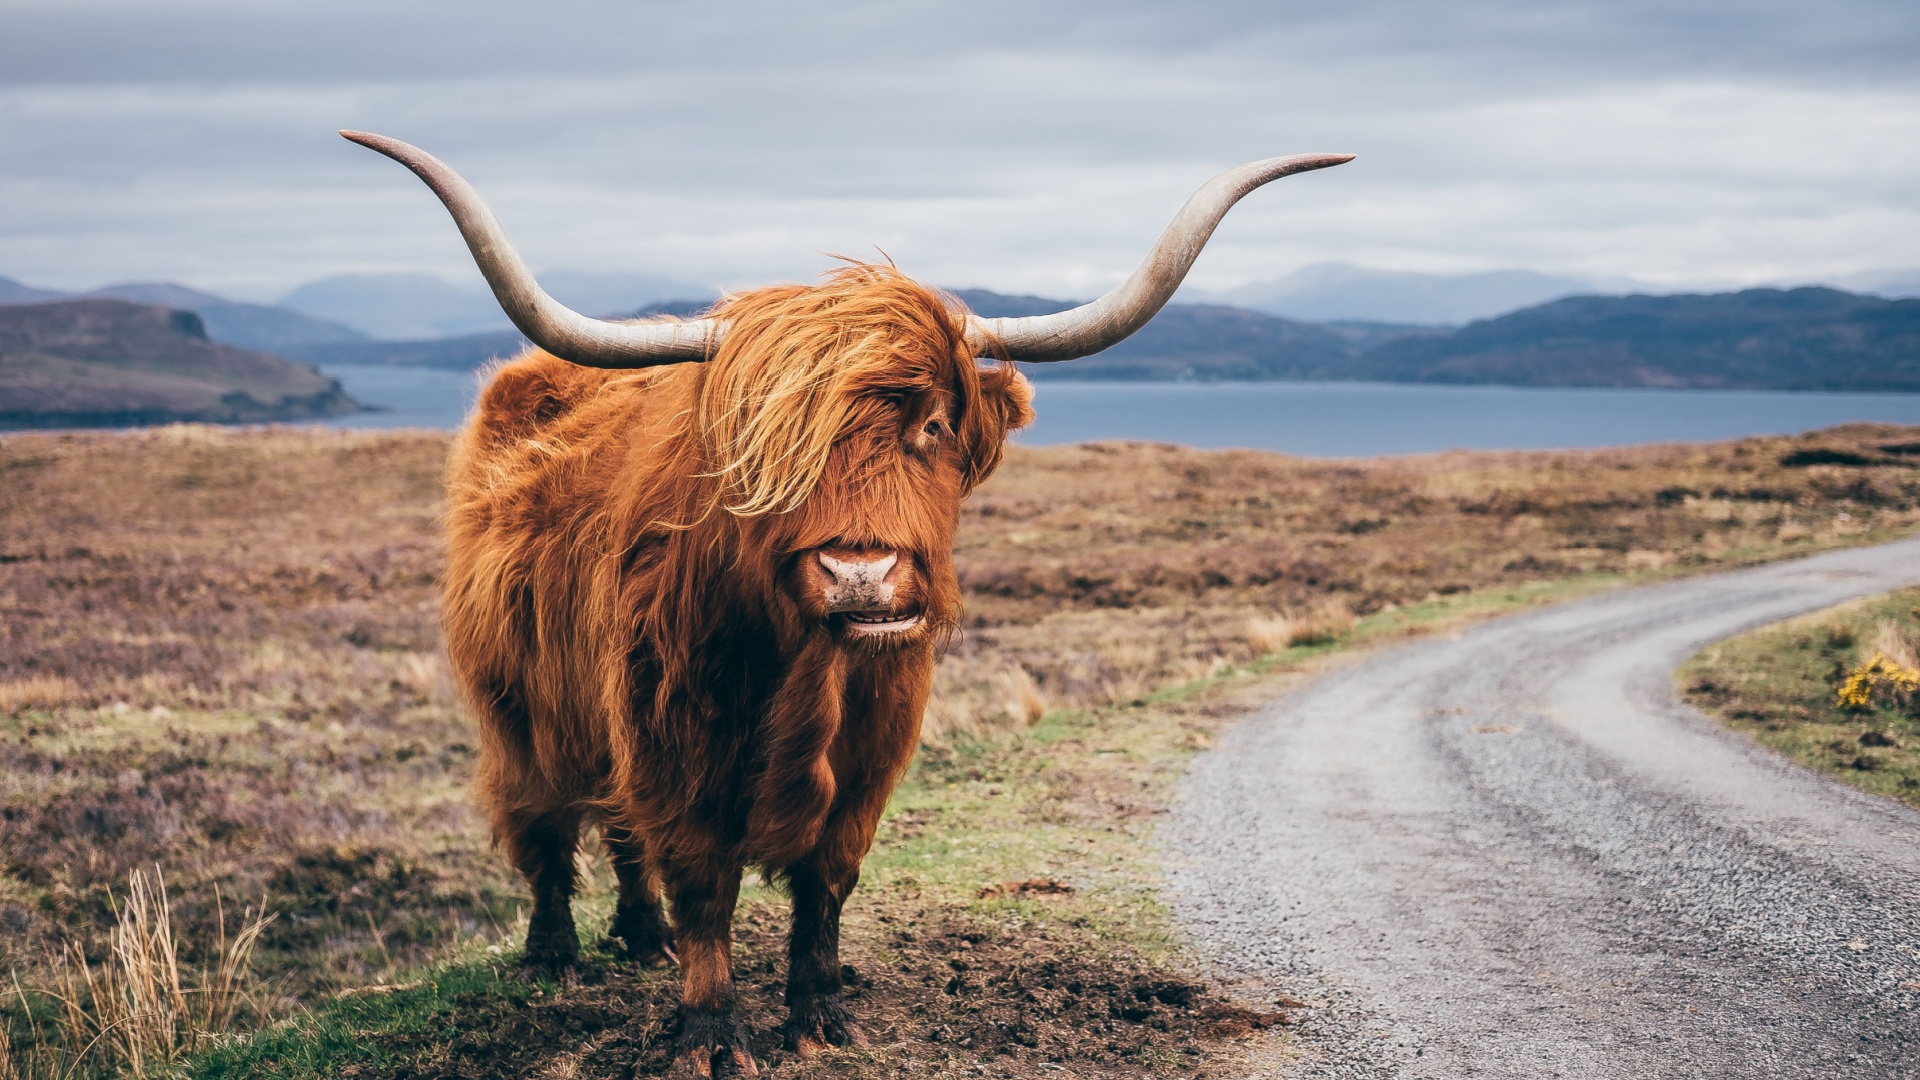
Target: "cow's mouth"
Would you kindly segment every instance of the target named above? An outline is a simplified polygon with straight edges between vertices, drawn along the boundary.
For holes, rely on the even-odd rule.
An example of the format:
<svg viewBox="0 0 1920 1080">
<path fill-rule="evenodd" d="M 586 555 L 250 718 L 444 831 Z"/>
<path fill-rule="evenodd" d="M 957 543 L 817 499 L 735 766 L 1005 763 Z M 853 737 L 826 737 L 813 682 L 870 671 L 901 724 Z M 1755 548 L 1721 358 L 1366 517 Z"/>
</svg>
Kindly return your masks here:
<svg viewBox="0 0 1920 1080">
<path fill-rule="evenodd" d="M 879 611 L 854 611 L 842 613 L 850 633 L 866 636 L 878 636 L 904 632 L 917 627 L 924 617 L 920 611 L 898 614 L 880 609 Z"/>
</svg>

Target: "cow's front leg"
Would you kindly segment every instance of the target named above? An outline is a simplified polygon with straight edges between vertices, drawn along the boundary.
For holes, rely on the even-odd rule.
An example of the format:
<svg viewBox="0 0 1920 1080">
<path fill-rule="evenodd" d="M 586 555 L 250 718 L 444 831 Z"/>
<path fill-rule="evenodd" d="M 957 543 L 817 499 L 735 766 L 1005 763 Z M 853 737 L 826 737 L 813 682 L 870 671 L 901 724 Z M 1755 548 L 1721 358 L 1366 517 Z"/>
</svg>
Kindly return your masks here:
<svg viewBox="0 0 1920 1080">
<path fill-rule="evenodd" d="M 787 994 L 789 1017 L 781 1029 L 786 1048 L 808 1056 L 831 1046 L 867 1046 L 867 1038 L 855 1022 L 845 1002 L 838 948 L 841 907 L 858 880 L 858 859 L 851 860 L 851 865 L 831 865 L 832 859 L 817 854 L 787 872 L 793 903 Z"/>
<path fill-rule="evenodd" d="M 703 1078 L 719 1075 L 758 1075 L 735 1009 L 736 1000 L 731 961 L 731 922 L 743 869 L 738 865 L 701 864 L 668 866 L 666 876 L 682 973 L 681 1031 L 670 1076 Z"/>
</svg>

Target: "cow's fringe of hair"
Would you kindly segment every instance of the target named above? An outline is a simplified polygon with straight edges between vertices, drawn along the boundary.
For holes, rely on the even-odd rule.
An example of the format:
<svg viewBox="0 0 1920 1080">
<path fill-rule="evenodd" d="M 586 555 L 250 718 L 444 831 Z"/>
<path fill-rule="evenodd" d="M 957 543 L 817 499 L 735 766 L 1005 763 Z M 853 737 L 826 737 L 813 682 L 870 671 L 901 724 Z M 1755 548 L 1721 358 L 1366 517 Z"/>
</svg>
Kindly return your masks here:
<svg viewBox="0 0 1920 1080">
<path fill-rule="evenodd" d="M 709 363 L 696 421 L 725 510 L 744 517 L 792 511 L 805 501 L 826 468 L 834 440 L 866 394 L 931 389 L 933 372 L 922 365 L 927 386 L 901 384 L 902 356 L 953 355 L 965 346 L 965 325 L 957 303 L 929 306 L 927 289 L 885 264 L 856 264 L 831 273 L 823 285 L 767 288 L 724 300 L 712 313 L 729 326 L 719 352 Z"/>
</svg>

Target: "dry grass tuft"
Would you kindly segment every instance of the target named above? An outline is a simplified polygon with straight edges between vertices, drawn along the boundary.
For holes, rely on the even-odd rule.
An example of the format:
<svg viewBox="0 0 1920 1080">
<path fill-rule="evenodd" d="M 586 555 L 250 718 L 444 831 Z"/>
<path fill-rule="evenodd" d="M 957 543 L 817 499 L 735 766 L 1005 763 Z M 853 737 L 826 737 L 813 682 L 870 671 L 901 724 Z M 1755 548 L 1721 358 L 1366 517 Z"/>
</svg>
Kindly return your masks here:
<svg viewBox="0 0 1920 1080">
<path fill-rule="evenodd" d="M 242 913 L 242 928 L 228 940 L 223 910 L 218 920 L 219 935 L 204 951 L 208 959 L 197 972 L 183 963 L 166 886 L 157 868 L 151 875 L 138 869 L 129 876 L 127 891 L 117 902 L 108 895 L 117 916 L 107 957 L 95 963 L 84 942 L 69 939 L 52 961 L 52 985 L 34 992 L 14 982 L 20 1011 L 35 1036 L 31 1048 L 17 1053 L 0 1016 L 0 1080 L 69 1077 L 79 1074 L 143 1077 L 166 1075 L 175 1059 L 235 1030 L 239 1021 L 256 1019 L 262 1011 L 253 991 L 252 957 L 259 938 L 275 917 L 262 912 Z M 43 1031 L 29 997 L 51 998 L 57 1009 Z"/>
<path fill-rule="evenodd" d="M 963 690 L 936 694 L 930 702 L 922 724 L 921 745 L 927 748 L 946 752 L 963 743 L 989 741 L 1036 724 L 1051 710 L 1050 702 L 1034 676 L 1016 663 L 984 678 L 968 677 Z M 965 665 L 963 660 L 948 667 Z"/>
<path fill-rule="evenodd" d="M 72 679 L 59 676 L 36 675 L 0 682 L 0 716 L 9 716 L 30 710 L 53 710 L 81 701 L 81 689 Z"/>
<path fill-rule="evenodd" d="M 1035 726 L 1048 712 L 1048 703 L 1031 674 L 1016 664 L 1002 678 L 1002 688 L 1005 694 L 1005 712 L 1018 724 L 1028 727 Z"/>
<path fill-rule="evenodd" d="M 1916 651 L 1913 643 L 1899 622 L 1891 619 L 1881 619 L 1877 625 L 1870 646 L 1866 651 L 1869 655 L 1876 653 L 1907 670 L 1920 669 L 1920 658 L 1916 658 Z"/>
<path fill-rule="evenodd" d="M 947 751 L 966 739 L 983 737 L 987 730 L 980 724 L 978 714 L 965 703 L 945 695 L 935 695 L 929 702 L 923 718 L 921 732 L 921 745 Z"/>
<path fill-rule="evenodd" d="M 1304 613 L 1290 618 L 1291 624 L 1288 641 L 1289 646 L 1307 646 L 1333 643 L 1353 629 L 1357 619 L 1344 598 L 1330 597 L 1320 602 Z"/>
<path fill-rule="evenodd" d="M 1342 597 L 1328 597 L 1299 612 L 1252 618 L 1247 622 L 1246 641 L 1256 655 L 1264 655 L 1295 647 L 1331 644 L 1352 631 L 1357 621 L 1355 614 Z"/>
<path fill-rule="evenodd" d="M 1284 616 L 1255 616 L 1247 620 L 1246 640 L 1255 655 L 1264 655 L 1281 651 L 1293 645 L 1294 624 L 1292 620 Z"/>
</svg>

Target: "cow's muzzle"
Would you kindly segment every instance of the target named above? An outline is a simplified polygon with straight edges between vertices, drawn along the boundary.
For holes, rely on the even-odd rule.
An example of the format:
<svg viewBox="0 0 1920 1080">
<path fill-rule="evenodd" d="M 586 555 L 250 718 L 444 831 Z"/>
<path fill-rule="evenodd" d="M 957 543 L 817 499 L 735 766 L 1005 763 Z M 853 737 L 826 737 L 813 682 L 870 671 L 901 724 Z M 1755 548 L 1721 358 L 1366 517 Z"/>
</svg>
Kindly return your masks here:
<svg viewBox="0 0 1920 1080">
<path fill-rule="evenodd" d="M 910 630 L 920 623 L 923 614 L 916 608 L 900 604 L 913 571 L 911 560 L 903 560 L 898 552 L 857 551 L 816 552 L 815 557 L 822 576 L 822 597 L 829 613 L 843 615 L 850 631 L 861 634 L 884 634 Z"/>
</svg>

